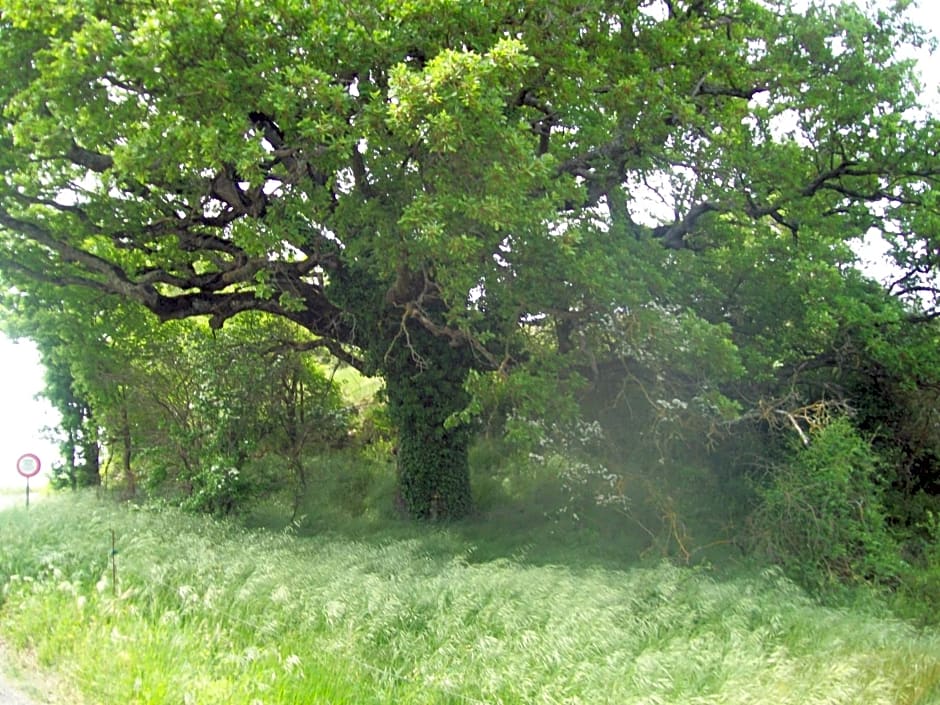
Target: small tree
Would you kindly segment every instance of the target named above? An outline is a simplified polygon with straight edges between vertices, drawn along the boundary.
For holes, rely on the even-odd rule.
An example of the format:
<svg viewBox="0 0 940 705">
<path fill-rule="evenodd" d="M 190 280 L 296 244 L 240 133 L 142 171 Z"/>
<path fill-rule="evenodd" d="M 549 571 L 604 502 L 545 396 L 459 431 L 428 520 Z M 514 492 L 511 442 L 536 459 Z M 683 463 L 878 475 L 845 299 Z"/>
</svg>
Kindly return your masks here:
<svg viewBox="0 0 940 705">
<path fill-rule="evenodd" d="M 70 488 L 74 490 L 80 487 L 97 486 L 101 482 L 99 426 L 90 403 L 82 397 L 77 384 L 66 364 L 59 360 L 52 360 L 44 354 L 42 361 L 46 371 L 43 395 L 59 413 L 61 420 L 59 430 L 64 434 L 60 446 L 62 464 L 53 465 L 53 486 Z"/>
</svg>

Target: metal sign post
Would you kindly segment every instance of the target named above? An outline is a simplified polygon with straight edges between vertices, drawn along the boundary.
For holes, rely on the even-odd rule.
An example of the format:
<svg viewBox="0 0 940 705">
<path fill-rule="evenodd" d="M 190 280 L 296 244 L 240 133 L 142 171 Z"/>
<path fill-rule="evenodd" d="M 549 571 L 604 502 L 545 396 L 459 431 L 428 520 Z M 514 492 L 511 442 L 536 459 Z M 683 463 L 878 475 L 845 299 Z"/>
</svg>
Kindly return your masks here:
<svg viewBox="0 0 940 705">
<path fill-rule="evenodd" d="M 41 463 L 39 457 L 32 453 L 25 453 L 17 461 L 16 465 L 18 473 L 26 478 L 26 506 L 29 507 L 29 498 L 30 490 L 29 479 L 38 474 L 41 468 Z"/>
</svg>

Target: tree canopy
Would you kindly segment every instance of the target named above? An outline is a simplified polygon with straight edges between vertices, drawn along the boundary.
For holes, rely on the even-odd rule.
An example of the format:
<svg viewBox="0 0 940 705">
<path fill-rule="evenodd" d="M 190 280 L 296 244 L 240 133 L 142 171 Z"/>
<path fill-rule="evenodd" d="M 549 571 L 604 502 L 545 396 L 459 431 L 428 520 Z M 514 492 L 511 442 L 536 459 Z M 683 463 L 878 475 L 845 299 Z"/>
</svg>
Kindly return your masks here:
<svg viewBox="0 0 940 705">
<path fill-rule="evenodd" d="M 0 106 L 0 267 L 5 281 L 26 295 L 52 286 L 79 287 L 136 301 L 164 320 L 206 315 L 217 328 L 241 311 L 263 311 L 295 321 L 338 358 L 386 378 L 392 416 L 398 425 L 401 496 L 414 517 L 459 516 L 470 508 L 466 463 L 467 431 L 460 417 L 484 379 L 526 392 L 523 378 L 588 378 L 612 361 L 640 363 L 655 375 L 679 374 L 716 405 L 730 381 L 778 377 L 827 352 L 851 315 L 831 314 L 828 297 L 853 285 L 851 241 L 873 230 L 888 238 L 903 273 L 893 293 L 918 297 L 918 316 L 935 316 L 938 203 L 937 123 L 923 110 L 913 65 L 898 48 L 927 41 L 902 9 L 863 9 L 852 3 L 811 3 L 802 8 L 781 0 L 562 0 L 558 2 L 213 0 L 117 3 L 73 0 L 51 4 L 3 0 L 0 4 Z"/>
</svg>

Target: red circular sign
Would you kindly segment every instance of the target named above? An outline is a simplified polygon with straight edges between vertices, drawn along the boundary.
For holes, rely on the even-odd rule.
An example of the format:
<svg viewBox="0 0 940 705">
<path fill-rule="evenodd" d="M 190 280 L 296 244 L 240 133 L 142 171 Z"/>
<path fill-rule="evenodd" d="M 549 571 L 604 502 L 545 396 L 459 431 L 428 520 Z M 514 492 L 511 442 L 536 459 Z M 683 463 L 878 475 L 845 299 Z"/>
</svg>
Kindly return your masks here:
<svg viewBox="0 0 940 705">
<path fill-rule="evenodd" d="M 18 473 L 27 478 L 33 477 L 38 474 L 41 468 L 41 463 L 39 458 L 37 455 L 30 453 L 26 453 L 19 458 L 16 464 Z"/>
</svg>

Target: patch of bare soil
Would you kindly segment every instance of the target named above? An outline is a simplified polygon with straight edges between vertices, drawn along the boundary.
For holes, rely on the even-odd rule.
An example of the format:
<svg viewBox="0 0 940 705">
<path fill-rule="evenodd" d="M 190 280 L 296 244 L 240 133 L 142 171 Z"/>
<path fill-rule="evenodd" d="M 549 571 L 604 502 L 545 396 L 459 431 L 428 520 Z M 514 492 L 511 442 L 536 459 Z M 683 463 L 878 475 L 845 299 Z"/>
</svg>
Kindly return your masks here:
<svg viewBox="0 0 940 705">
<path fill-rule="evenodd" d="M 56 674 L 35 665 L 28 656 L 14 651 L 0 638 L 0 705 L 82 705 L 85 701 Z"/>
</svg>

